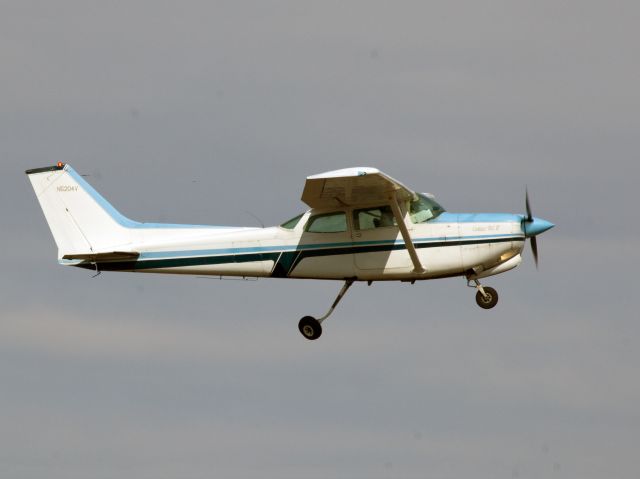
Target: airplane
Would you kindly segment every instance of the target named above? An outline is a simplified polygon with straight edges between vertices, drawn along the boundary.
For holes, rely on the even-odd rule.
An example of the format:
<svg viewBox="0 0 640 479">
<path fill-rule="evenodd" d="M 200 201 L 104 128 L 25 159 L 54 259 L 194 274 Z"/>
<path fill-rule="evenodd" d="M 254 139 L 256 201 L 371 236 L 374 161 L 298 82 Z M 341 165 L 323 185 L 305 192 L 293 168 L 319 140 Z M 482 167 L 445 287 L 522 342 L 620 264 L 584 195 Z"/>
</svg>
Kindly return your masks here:
<svg viewBox="0 0 640 479">
<path fill-rule="evenodd" d="M 491 309 L 498 303 L 496 289 L 480 284 L 480 279 L 509 271 L 521 263 L 525 240 L 529 239 L 536 267 L 538 263 L 537 236 L 556 225 L 532 215 L 527 191 L 525 196 L 526 214 L 484 213 L 449 213 L 430 194 L 417 192 L 375 168 L 357 167 L 331 171 L 307 177 L 301 198 L 311 209 L 277 226 L 263 228 L 134 222 L 119 212 L 69 165 L 60 162 L 55 165 L 26 171 L 58 248 L 58 264 L 94 270 L 98 274 L 109 271 L 248 277 L 339 280 L 345 282 L 328 311 L 320 317 L 304 316 L 297 327 L 305 339 L 316 340 L 322 335 L 322 324 L 331 314 L 354 282 L 395 281 L 409 282 L 450 277 L 465 277 L 468 286 L 477 290 L 475 298 L 480 308 Z"/>
</svg>

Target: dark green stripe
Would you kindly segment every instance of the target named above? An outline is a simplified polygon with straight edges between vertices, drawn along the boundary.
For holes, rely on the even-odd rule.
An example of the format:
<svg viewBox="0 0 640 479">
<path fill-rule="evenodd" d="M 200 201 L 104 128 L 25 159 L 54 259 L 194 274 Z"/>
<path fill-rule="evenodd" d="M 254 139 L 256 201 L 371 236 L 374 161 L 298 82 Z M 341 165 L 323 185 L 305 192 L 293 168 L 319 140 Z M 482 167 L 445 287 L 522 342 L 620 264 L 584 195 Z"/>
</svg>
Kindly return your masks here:
<svg viewBox="0 0 640 479">
<path fill-rule="evenodd" d="M 328 253 L 325 249 L 317 250 L 312 250 L 302 251 L 296 260 L 290 271 L 291 271 L 304 259 L 310 257 L 314 257 L 330 255 L 357 254 L 375 252 L 380 252 L 406 250 L 405 244 L 388 244 L 386 245 L 379 245 L 359 246 L 335 248 L 330 249 Z M 426 243 L 420 243 L 416 244 L 416 249 L 443 247 L 477 244 L 499 243 L 504 242 L 511 242 L 515 238 L 496 238 L 485 240 L 466 240 L 446 241 Z"/>
<path fill-rule="evenodd" d="M 108 262 L 98 263 L 98 269 L 104 271 L 112 271 L 153 269 L 170 268 L 188 266 L 194 266 L 224 264 L 242 263 L 271 260 L 275 262 L 281 253 L 273 252 L 275 253 L 260 253 L 237 255 L 231 255 L 166 259 L 118 262 Z M 77 266 L 89 269 L 95 269 L 95 266 L 91 264 L 82 264 Z"/>
<path fill-rule="evenodd" d="M 257 253 L 198 257 L 178 258 L 98 263 L 98 269 L 104 271 L 125 271 L 168 268 L 191 266 L 242 263 L 262 261 L 272 261 L 275 263 L 272 277 L 288 277 L 298 264 L 305 258 L 387 251 L 406 250 L 405 244 L 384 244 L 382 245 L 354 246 L 284 252 Z M 480 240 L 467 240 L 445 241 L 416 244 L 416 249 L 466 245 L 508 242 L 525 239 L 520 237 L 511 237 Z M 95 269 L 95 264 L 81 264 L 77 266 L 88 269 Z"/>
<path fill-rule="evenodd" d="M 301 255 L 301 251 L 294 251 L 292 252 L 283 252 L 280 256 L 275 265 L 271 276 L 281 278 L 287 277 L 297 263 L 297 258 Z"/>
</svg>

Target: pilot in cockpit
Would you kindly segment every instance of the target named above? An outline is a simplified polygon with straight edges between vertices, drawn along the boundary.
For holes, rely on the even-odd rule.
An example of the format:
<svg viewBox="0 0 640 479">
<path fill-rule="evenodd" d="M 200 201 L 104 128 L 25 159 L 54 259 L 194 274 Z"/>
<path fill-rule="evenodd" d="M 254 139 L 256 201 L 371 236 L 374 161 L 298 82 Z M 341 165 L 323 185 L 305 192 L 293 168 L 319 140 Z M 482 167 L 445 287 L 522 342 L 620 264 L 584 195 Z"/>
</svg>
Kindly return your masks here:
<svg viewBox="0 0 640 479">
<path fill-rule="evenodd" d="M 380 209 L 380 217 L 373 220 L 374 228 L 384 227 L 395 226 L 395 219 L 393 213 L 389 207 L 384 207 Z"/>
</svg>

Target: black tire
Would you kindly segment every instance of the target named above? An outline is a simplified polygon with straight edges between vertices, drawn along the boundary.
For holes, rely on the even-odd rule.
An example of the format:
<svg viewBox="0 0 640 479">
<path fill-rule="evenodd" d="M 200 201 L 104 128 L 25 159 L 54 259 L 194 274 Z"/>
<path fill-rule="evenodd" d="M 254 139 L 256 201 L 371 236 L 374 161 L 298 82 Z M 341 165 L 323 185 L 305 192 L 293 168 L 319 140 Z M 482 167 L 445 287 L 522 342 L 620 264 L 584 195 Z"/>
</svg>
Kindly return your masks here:
<svg viewBox="0 0 640 479">
<path fill-rule="evenodd" d="M 498 302 L 498 294 L 496 290 L 490 287 L 483 287 L 486 297 L 482 295 L 480 291 L 477 292 L 476 297 L 476 301 L 479 306 L 484 309 L 490 309 L 494 307 Z"/>
<path fill-rule="evenodd" d="M 322 328 L 320 323 L 314 318 L 310 316 L 304 316 L 299 322 L 299 330 L 304 337 L 309 340 L 316 340 L 321 336 L 322 332 Z"/>
</svg>

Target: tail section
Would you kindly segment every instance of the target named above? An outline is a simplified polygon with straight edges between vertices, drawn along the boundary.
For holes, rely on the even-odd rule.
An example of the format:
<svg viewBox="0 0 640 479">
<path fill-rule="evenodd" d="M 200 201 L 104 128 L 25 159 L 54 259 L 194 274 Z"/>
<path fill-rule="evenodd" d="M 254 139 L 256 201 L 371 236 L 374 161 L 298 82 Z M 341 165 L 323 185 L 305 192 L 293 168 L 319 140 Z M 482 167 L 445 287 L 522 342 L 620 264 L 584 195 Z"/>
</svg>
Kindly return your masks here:
<svg viewBox="0 0 640 479">
<path fill-rule="evenodd" d="M 58 248 L 59 260 L 65 256 L 83 254 L 87 255 L 109 251 L 126 250 L 132 239 L 130 229 L 140 224 L 123 216 L 95 190 L 70 166 L 58 162 L 57 166 L 26 170 Z"/>
</svg>

